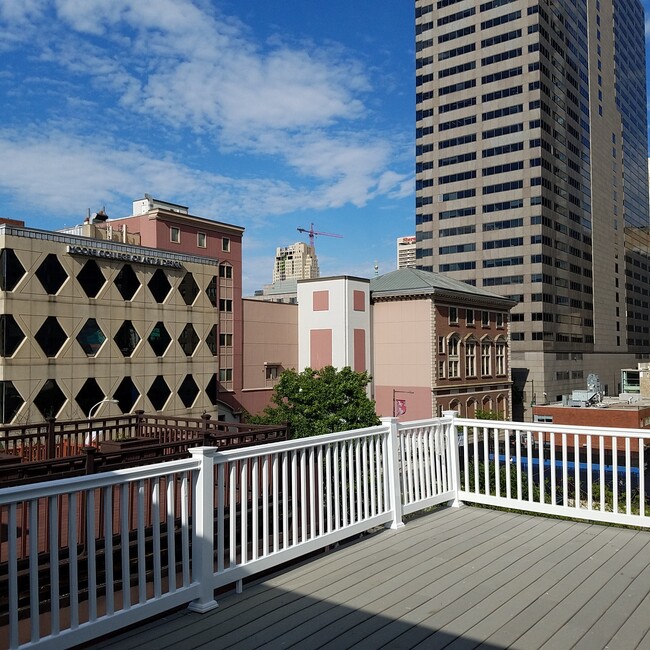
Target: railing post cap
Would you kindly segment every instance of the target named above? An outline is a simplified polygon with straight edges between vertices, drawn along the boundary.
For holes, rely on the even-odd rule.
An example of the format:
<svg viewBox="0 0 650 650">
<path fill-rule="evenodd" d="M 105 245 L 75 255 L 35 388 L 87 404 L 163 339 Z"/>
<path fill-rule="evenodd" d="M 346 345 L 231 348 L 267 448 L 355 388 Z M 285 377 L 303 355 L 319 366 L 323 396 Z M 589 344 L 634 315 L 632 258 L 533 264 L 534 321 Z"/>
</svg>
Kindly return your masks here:
<svg viewBox="0 0 650 650">
<path fill-rule="evenodd" d="M 384 424 L 389 424 L 396 423 L 400 422 L 398 417 L 386 416 L 380 418 L 380 421 Z"/>
<path fill-rule="evenodd" d="M 443 417 L 456 417 L 458 414 L 458 412 L 454 410 L 448 410 L 442 412 Z"/>
<path fill-rule="evenodd" d="M 200 446 L 198 447 L 192 447 L 188 449 L 189 453 L 193 456 L 204 457 L 211 457 L 215 455 L 218 451 L 218 447 L 214 446 Z"/>
</svg>

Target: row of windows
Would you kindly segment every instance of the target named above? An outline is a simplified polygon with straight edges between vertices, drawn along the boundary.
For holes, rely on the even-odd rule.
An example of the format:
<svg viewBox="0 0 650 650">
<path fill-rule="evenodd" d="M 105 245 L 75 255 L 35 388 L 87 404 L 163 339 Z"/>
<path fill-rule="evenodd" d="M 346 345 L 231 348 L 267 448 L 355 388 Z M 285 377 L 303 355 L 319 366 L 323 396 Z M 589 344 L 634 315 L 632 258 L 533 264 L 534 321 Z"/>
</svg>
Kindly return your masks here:
<svg viewBox="0 0 650 650">
<path fill-rule="evenodd" d="M 67 396 L 54 379 L 47 379 L 34 398 L 33 403 L 44 418 L 56 417 L 67 401 L 72 399 L 72 396 Z M 3 397 L 1 404 L 0 421 L 4 424 L 11 423 L 26 401 L 11 381 L 0 381 L 0 387 Z M 108 398 L 95 378 L 88 378 L 74 398 L 76 403 L 85 415 L 89 415 L 94 405 Z M 142 394 L 130 376 L 126 376 L 121 381 L 112 396 L 122 413 L 131 413 Z M 164 376 L 159 375 L 154 378 L 146 392 L 146 396 L 156 411 L 162 411 L 173 394 Z M 196 401 L 201 391 L 192 374 L 187 374 L 178 387 L 177 395 L 186 408 L 190 408 Z M 204 389 L 211 404 L 217 405 L 219 387 L 216 374 L 213 374 Z M 221 369 L 220 373 L 220 381 L 224 381 L 221 377 L 232 373 L 232 369 Z"/>
<path fill-rule="evenodd" d="M 43 322 L 35 334 L 34 339 L 48 358 L 56 357 L 70 338 L 55 316 L 49 316 Z M 10 314 L 1 314 L 0 319 L 0 329 L 4 334 L 0 343 L 0 357 L 12 357 L 27 338 L 15 318 Z M 106 342 L 107 337 L 95 318 L 89 318 L 85 323 L 77 335 L 75 339 L 88 357 L 95 357 Z M 124 320 L 112 339 L 124 357 L 131 357 L 142 339 L 131 320 Z M 157 357 L 163 357 L 169 350 L 173 340 L 163 322 L 158 322 L 153 327 L 147 338 L 148 343 Z M 186 323 L 177 340 L 181 349 L 186 356 L 193 356 L 197 349 L 201 340 L 192 323 Z M 216 327 L 212 327 L 204 340 L 212 355 L 218 354 Z M 219 342 L 224 344 L 228 342 L 232 343 L 232 339 L 220 338 Z"/>
<path fill-rule="evenodd" d="M 490 327 L 492 320 L 498 329 L 505 326 L 506 316 L 503 312 L 490 312 L 486 310 L 480 310 L 468 309 L 462 310 L 457 307 L 451 306 L 448 309 L 448 321 L 450 325 L 460 325 L 460 314 L 464 311 L 465 325 L 473 327 L 478 319 L 482 327 Z"/>
<path fill-rule="evenodd" d="M 452 336 L 447 340 L 448 351 L 446 360 L 438 359 L 438 378 L 459 379 L 463 376 L 467 378 L 473 378 L 478 376 L 477 358 L 480 352 L 480 376 L 485 377 L 492 376 L 493 348 L 492 343 L 484 342 L 479 343 L 473 340 L 464 341 L 463 367 L 461 369 L 461 359 L 460 342 L 457 337 Z M 498 341 L 494 346 L 494 354 L 495 374 L 500 377 L 506 374 L 507 366 L 506 362 L 507 352 L 507 344 L 502 341 Z"/>
<path fill-rule="evenodd" d="M 47 255 L 34 273 L 48 295 L 56 295 L 70 277 L 55 253 Z M 13 291 L 21 280 L 27 275 L 27 271 L 13 249 L 1 249 L 0 254 L 0 291 Z M 76 279 L 87 297 L 96 298 L 107 282 L 105 275 L 94 259 L 88 259 L 77 274 Z M 143 284 L 131 265 L 124 264 L 115 277 L 113 283 L 125 301 L 132 301 Z M 147 283 L 147 287 L 156 303 L 164 303 L 171 293 L 172 285 L 163 269 L 157 268 Z M 200 292 L 199 288 L 191 272 L 186 272 L 178 285 L 178 291 L 188 306 L 193 304 Z M 213 277 L 205 290 L 212 305 L 217 307 L 217 277 Z M 233 268 L 226 263 L 219 266 L 219 278 L 232 279 Z"/>
</svg>

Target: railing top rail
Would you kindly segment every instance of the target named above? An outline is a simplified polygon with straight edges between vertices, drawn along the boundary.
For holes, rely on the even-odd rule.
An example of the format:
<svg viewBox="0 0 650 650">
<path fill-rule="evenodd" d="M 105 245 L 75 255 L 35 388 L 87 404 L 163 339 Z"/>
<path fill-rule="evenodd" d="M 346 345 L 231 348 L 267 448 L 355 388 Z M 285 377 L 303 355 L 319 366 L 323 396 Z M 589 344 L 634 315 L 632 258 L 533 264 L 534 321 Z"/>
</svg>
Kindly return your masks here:
<svg viewBox="0 0 650 650">
<path fill-rule="evenodd" d="M 399 431 L 422 427 L 424 427 L 442 424 L 449 424 L 452 422 L 452 418 L 446 417 L 438 417 L 436 418 L 419 420 L 415 421 L 402 422 L 398 423 L 398 429 Z M 455 421 L 458 422 L 457 418 Z"/>
<path fill-rule="evenodd" d="M 195 458 L 177 460 L 130 468 L 119 469 L 91 475 L 65 478 L 0 489 L 0 506 L 33 499 L 99 488 L 136 481 L 196 470 L 200 469 L 200 460 Z"/>
<path fill-rule="evenodd" d="M 454 422 L 458 426 L 466 426 L 491 429 L 503 429 L 518 430 L 524 432 L 536 432 L 562 434 L 575 434 L 587 436 L 628 437 L 650 440 L 650 430 L 626 428 L 606 427 L 597 427 L 577 425 L 555 425 L 551 423 L 535 423 L 511 422 L 494 420 L 474 419 L 456 418 Z"/>
<path fill-rule="evenodd" d="M 324 445 L 330 443 L 358 439 L 375 436 L 379 434 L 387 435 L 389 430 L 388 426 L 379 425 L 366 428 L 296 439 L 268 443 L 240 449 L 226 450 L 218 453 L 215 457 L 215 462 L 219 464 L 236 460 L 263 456 L 301 449 L 307 449 Z"/>
</svg>

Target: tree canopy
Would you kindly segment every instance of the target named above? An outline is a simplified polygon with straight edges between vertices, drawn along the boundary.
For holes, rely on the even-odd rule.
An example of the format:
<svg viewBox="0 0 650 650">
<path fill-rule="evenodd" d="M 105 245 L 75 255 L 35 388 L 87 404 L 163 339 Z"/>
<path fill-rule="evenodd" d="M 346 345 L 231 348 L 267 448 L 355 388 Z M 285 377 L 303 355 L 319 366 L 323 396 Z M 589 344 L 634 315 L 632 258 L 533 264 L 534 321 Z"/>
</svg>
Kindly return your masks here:
<svg viewBox="0 0 650 650">
<path fill-rule="evenodd" d="M 294 370 L 285 370 L 281 375 L 274 389 L 270 405 L 260 414 L 249 418 L 250 422 L 265 424 L 277 424 L 288 422 L 293 438 L 306 437 L 376 425 L 380 423 L 375 410 L 375 402 L 367 396 L 366 389 L 371 379 L 367 372 L 355 372 L 349 366 L 338 370 L 330 365 L 317 371 L 309 368 L 299 373 Z"/>
</svg>

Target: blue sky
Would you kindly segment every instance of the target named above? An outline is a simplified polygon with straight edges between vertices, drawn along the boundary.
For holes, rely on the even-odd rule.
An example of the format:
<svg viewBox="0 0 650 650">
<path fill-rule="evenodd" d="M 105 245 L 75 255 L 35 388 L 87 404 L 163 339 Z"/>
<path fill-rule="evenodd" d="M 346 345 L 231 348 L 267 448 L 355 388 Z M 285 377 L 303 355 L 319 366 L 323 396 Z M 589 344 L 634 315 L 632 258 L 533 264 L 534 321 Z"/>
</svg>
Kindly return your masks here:
<svg viewBox="0 0 650 650">
<path fill-rule="evenodd" d="M 413 3 L 409 0 L 331 0 L 319 3 L 299 0 L 0 0 L 0 216 L 26 220 L 27 226 L 54 229 L 82 222 L 88 207 L 94 212 L 105 205 L 110 217 L 129 215 L 132 200 L 147 194 L 190 206 L 191 213 L 245 226 L 244 289 L 246 294 L 270 281 L 275 247 L 306 239 L 295 230 L 299 227 L 340 234 L 344 238 L 319 237 L 316 243 L 322 274 L 372 275 L 375 261 L 383 273 L 395 268 L 395 238 L 414 232 L 414 68 Z"/>
<path fill-rule="evenodd" d="M 341 239 L 319 237 L 316 244 L 323 274 L 371 275 L 375 259 L 383 272 L 394 269 L 394 238 L 413 231 L 414 76 L 413 7 L 407 1 L 330 0 L 326 3 L 250 0 L 0 0 L 0 150 L 0 216 L 24 219 L 28 226 L 53 229 L 82 222 L 88 207 L 94 212 L 104 205 L 110 217 L 129 215 L 132 200 L 147 194 L 190 206 L 191 213 L 245 226 L 244 285 L 246 293 L 271 281 L 274 248 L 302 240 L 297 226 L 344 235 Z"/>
</svg>

